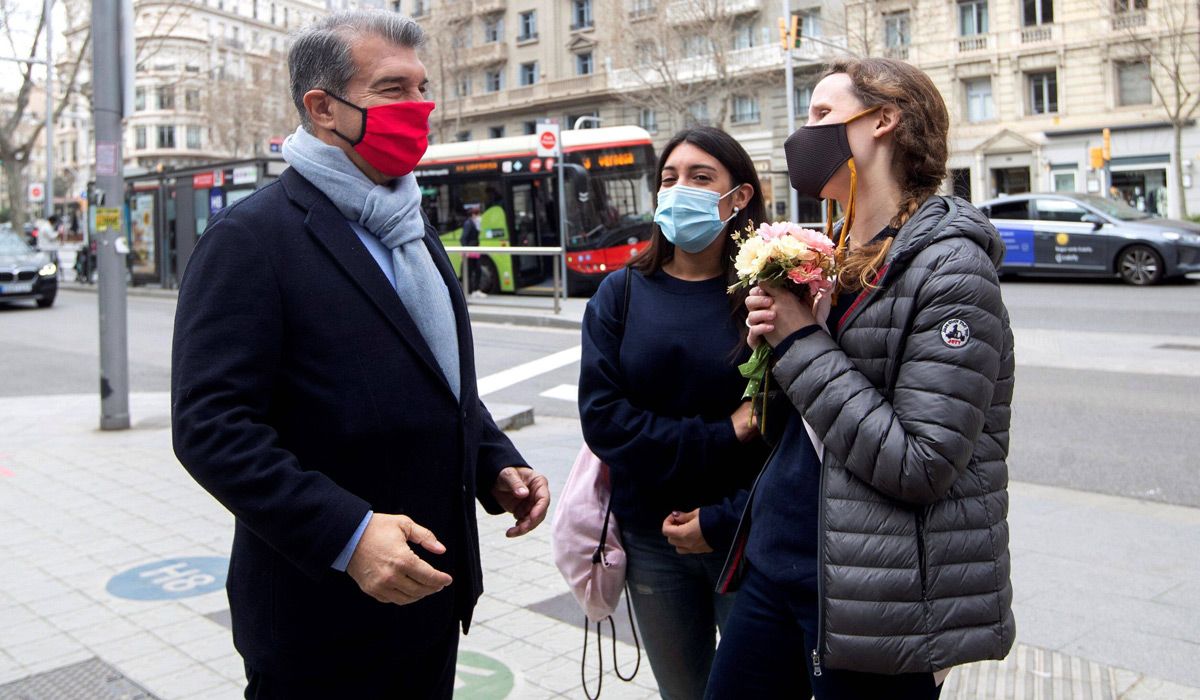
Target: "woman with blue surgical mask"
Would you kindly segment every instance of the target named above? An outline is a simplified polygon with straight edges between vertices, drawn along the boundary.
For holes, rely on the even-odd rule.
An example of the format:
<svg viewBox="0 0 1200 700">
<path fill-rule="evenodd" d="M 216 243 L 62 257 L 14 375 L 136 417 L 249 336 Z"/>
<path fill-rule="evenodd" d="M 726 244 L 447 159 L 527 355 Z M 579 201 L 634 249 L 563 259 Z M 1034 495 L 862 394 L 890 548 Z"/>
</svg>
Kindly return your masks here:
<svg viewBox="0 0 1200 700">
<path fill-rule="evenodd" d="M 767 218 L 759 181 L 752 160 L 734 138 L 715 128 L 697 127 L 678 133 L 663 149 L 654 186 L 657 199 L 651 245 L 624 269 L 609 275 L 589 303 L 584 318 L 579 403 L 582 428 L 587 444 L 609 466 L 613 484 L 612 512 L 619 524 L 628 562 L 627 577 L 633 608 L 662 697 L 668 700 L 702 698 L 716 646 L 715 634 L 732 607 L 732 596 L 713 593 L 748 490 L 769 452 L 754 428 L 750 404 L 741 399 L 745 384 L 736 366 L 747 358 L 744 294 L 730 298 L 725 289 L 737 279 L 732 266 L 734 243 L 729 234 Z"/>
</svg>

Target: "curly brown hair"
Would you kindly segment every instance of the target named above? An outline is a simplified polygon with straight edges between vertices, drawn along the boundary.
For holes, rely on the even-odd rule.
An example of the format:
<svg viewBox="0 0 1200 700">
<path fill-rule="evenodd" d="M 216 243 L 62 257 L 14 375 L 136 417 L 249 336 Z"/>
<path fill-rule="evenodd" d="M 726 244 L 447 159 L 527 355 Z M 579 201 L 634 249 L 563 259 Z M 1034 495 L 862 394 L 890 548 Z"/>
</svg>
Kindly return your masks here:
<svg viewBox="0 0 1200 700">
<path fill-rule="evenodd" d="M 844 73 L 851 79 L 853 92 L 866 108 L 889 104 L 899 111 L 899 121 L 893 133 L 894 150 L 892 171 L 902 193 L 899 209 L 889 224 L 900 229 L 928 197 L 936 193 L 947 176 L 949 114 L 942 96 L 926 73 L 906 62 L 883 58 L 841 58 L 828 65 L 822 77 Z M 892 238 L 864 246 L 849 252 L 843 262 L 839 285 L 843 290 L 856 291 L 870 286 L 890 251 Z"/>
</svg>

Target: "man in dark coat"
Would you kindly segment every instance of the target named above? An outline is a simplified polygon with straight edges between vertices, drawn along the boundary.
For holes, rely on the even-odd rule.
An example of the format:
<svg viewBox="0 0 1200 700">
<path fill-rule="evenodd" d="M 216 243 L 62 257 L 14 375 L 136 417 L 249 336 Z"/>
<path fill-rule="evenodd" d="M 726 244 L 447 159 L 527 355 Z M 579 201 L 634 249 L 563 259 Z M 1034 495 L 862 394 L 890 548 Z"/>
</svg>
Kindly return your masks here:
<svg viewBox="0 0 1200 700">
<path fill-rule="evenodd" d="M 228 585 L 235 646 L 246 661 L 248 698 L 451 698 L 460 624 L 465 633 L 482 586 L 474 500 L 493 513 L 508 511 L 517 518 L 507 535 L 521 536 L 541 523 L 549 503 L 547 480 L 528 467 L 479 400 L 466 305 L 435 231 L 424 221 L 412 168 L 424 151 L 430 103 L 424 103 L 425 71 L 416 54 L 424 33 L 411 19 L 389 12 L 349 12 L 329 16 L 296 36 L 289 55 L 292 95 L 303 125 L 284 145 L 291 166 L 280 179 L 217 215 L 193 253 L 181 285 L 174 337 L 172 387 L 173 436 L 176 454 L 194 478 L 236 516 Z"/>
</svg>

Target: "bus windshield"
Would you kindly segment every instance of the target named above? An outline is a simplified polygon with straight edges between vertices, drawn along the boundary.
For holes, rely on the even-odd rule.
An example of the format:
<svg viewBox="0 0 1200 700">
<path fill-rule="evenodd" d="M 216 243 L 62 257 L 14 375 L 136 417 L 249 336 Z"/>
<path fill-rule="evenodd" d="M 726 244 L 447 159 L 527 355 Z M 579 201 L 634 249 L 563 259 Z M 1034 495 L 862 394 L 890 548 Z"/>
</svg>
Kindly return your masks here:
<svg viewBox="0 0 1200 700">
<path fill-rule="evenodd" d="M 580 205 L 568 209 L 569 237 L 567 243 L 568 248 L 590 247 L 597 237 L 614 232 L 627 230 L 631 227 L 645 227 L 652 221 L 653 215 L 650 176 L 649 172 L 588 175 L 582 188 L 578 178 L 573 178 L 567 188 L 568 197 L 573 197 Z"/>
</svg>

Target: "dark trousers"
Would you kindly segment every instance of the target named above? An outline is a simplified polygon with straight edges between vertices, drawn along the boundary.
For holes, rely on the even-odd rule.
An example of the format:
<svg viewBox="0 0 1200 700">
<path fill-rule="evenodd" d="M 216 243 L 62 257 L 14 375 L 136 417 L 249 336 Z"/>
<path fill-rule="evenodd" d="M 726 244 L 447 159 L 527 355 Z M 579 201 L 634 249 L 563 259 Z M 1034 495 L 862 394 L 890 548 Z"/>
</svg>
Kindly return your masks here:
<svg viewBox="0 0 1200 700">
<path fill-rule="evenodd" d="M 280 675 L 264 674 L 246 664 L 247 686 L 244 697 L 248 700 L 324 700 L 335 698 L 352 698 L 356 700 L 429 699 L 449 700 L 453 697 L 457 651 L 459 640 L 457 621 L 451 623 L 449 634 L 435 635 L 428 629 L 414 630 L 411 643 L 383 660 L 374 659 L 361 667 L 349 666 L 345 670 L 314 676 L 298 671 L 294 674 Z"/>
<path fill-rule="evenodd" d="M 937 700 L 941 690 L 930 673 L 886 675 L 823 668 L 820 676 L 813 675 L 812 656 L 816 637 L 817 595 L 785 591 L 750 567 L 738 593 L 719 647 L 708 684 L 706 697 L 715 700 L 727 698 L 808 698 L 808 682 L 817 700 Z"/>
</svg>

